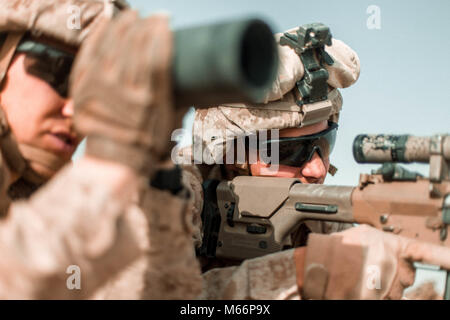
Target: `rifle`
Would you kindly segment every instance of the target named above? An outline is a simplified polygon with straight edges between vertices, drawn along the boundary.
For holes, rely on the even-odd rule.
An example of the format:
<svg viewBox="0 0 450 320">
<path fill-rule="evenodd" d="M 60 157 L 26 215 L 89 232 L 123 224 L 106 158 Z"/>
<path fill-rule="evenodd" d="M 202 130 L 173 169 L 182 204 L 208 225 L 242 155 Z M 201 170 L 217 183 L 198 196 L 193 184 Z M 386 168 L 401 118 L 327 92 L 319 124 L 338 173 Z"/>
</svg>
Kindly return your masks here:
<svg viewBox="0 0 450 320">
<path fill-rule="evenodd" d="M 438 135 L 431 137 L 424 137 L 384 135 L 359 135 L 354 139 L 353 152 L 355 160 L 360 163 L 382 163 L 382 168 L 369 174 L 361 174 L 359 183 L 357 187 L 301 184 L 298 179 L 262 177 L 240 176 L 231 181 L 206 181 L 204 185 L 205 203 L 202 215 L 204 226 L 203 244 L 198 253 L 204 256 L 240 260 L 257 257 L 282 250 L 292 232 L 307 220 L 367 224 L 383 231 L 439 245 L 450 246 L 448 227 L 450 221 L 450 135 Z M 398 162 L 405 163 L 415 162 L 430 163 L 430 177 L 426 178 L 399 166 Z M 450 298 L 450 291 L 447 286 L 446 299 Z M 450 280 L 449 272 L 446 279 Z"/>
</svg>

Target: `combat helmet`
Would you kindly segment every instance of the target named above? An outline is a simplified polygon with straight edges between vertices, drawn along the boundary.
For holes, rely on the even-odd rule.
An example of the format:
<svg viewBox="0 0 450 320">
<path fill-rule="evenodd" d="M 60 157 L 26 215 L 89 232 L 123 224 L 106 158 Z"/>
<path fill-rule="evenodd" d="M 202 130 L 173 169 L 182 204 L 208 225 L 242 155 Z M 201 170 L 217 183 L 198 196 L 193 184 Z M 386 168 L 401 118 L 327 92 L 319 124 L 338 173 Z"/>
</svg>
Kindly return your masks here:
<svg viewBox="0 0 450 320">
<path fill-rule="evenodd" d="M 207 109 L 196 109 L 193 127 L 193 149 L 197 148 L 201 149 L 202 153 L 196 153 L 203 159 L 194 159 L 195 163 L 200 163 L 205 157 L 209 159 L 219 159 L 223 154 L 223 149 L 226 142 L 239 136 L 251 135 L 259 130 L 280 129 L 302 127 L 326 120 L 337 123 L 342 106 L 343 100 L 338 88 L 345 88 L 353 84 L 359 78 L 360 66 L 359 59 L 356 53 L 340 40 L 328 38 L 326 44 L 321 51 L 314 53 L 316 65 L 309 58 L 301 55 L 302 47 L 298 45 L 301 32 L 306 33 L 327 31 L 327 27 L 322 24 L 312 24 L 291 29 L 275 35 L 278 45 L 280 61 L 277 77 L 271 89 L 261 103 L 244 103 L 213 106 Z M 304 83 L 305 75 L 312 78 L 316 75 L 311 73 L 325 54 L 330 64 L 319 63 L 328 74 L 323 84 L 325 96 L 310 100 L 300 86 Z M 331 165 L 331 173 L 336 170 Z M 196 156 L 195 149 L 192 155 Z"/>
<path fill-rule="evenodd" d="M 0 85 L 4 79 L 15 52 L 25 37 L 46 37 L 75 49 L 79 47 L 91 31 L 95 29 L 102 19 L 109 19 L 128 6 L 126 0 L 0 0 Z M 0 147 L 4 152 L 4 156 L 12 169 L 32 181 L 37 183 L 45 181 L 28 167 L 26 160 L 30 156 L 37 157 L 45 162 L 46 166 L 57 171 L 64 163 L 53 154 L 27 145 L 17 144 L 10 130 L 2 108 L 0 108 Z"/>
</svg>

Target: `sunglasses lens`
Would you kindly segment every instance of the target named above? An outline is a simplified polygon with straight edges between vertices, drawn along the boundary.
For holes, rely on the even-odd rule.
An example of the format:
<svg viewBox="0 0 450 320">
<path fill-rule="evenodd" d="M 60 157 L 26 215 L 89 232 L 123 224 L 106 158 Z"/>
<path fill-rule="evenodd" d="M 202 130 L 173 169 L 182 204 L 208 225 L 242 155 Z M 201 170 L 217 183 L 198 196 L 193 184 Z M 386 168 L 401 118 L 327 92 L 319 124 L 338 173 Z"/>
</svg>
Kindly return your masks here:
<svg viewBox="0 0 450 320">
<path fill-rule="evenodd" d="M 25 63 L 25 68 L 28 73 L 46 82 L 63 97 L 67 97 L 68 91 L 68 81 L 71 68 L 72 64 L 72 61 L 61 59 L 58 61 L 50 61 L 29 55 L 26 56 Z"/>
<path fill-rule="evenodd" d="M 323 138 L 325 139 L 328 146 L 328 155 L 330 155 L 334 149 L 335 144 L 337 135 L 337 124 L 335 124 L 336 126 L 334 130 L 330 130 Z"/>
<path fill-rule="evenodd" d="M 278 140 L 268 140 L 263 145 L 263 149 L 266 153 L 272 159 L 272 163 L 275 163 L 277 156 L 276 152 L 278 149 L 278 163 L 282 165 L 301 167 L 312 158 L 316 151 L 322 159 L 327 158 L 333 150 L 335 144 L 338 125 L 330 122 L 329 124 L 329 128 L 316 134 L 305 136 L 290 138 L 282 138 Z"/>
<path fill-rule="evenodd" d="M 283 147 L 279 149 L 283 149 L 283 152 L 280 152 L 279 159 L 280 164 L 284 165 L 295 166 L 302 164 L 306 161 L 309 156 L 309 152 L 310 146 L 307 144 L 301 144 L 295 143 L 297 144 L 290 143 L 291 146 L 289 148 Z"/>
<path fill-rule="evenodd" d="M 68 80 L 74 59 L 73 55 L 68 54 L 58 50 L 46 46 L 40 43 L 36 43 L 31 41 L 26 41 L 18 47 L 17 52 L 22 52 L 26 54 L 25 61 L 25 68 L 28 73 L 46 82 L 60 95 L 65 98 L 68 96 Z"/>
</svg>

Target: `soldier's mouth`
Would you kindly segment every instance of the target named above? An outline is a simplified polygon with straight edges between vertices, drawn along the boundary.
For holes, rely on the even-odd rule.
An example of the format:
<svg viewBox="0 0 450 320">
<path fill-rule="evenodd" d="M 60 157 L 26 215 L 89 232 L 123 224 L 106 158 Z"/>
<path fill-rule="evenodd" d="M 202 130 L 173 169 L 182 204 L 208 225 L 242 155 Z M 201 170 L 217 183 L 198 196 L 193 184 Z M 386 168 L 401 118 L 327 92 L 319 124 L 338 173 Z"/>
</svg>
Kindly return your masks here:
<svg viewBox="0 0 450 320">
<path fill-rule="evenodd" d="M 70 155 L 75 151 L 77 144 L 77 138 L 72 135 L 68 133 L 63 133 L 59 132 L 61 133 L 51 133 L 49 134 L 51 142 L 51 147 L 54 151 L 68 155 Z"/>
<path fill-rule="evenodd" d="M 68 134 L 56 133 L 58 134 L 54 134 L 54 135 L 65 143 L 69 145 L 75 144 L 74 143 L 74 139 L 70 136 Z"/>
</svg>

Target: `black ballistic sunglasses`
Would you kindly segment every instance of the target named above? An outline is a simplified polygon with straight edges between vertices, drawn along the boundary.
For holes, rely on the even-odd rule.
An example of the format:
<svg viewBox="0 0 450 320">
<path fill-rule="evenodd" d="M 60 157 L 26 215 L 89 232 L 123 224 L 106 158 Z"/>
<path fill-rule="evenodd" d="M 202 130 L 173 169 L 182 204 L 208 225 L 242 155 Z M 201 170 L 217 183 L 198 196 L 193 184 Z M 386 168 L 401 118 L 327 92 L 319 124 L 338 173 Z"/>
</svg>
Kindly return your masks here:
<svg viewBox="0 0 450 320">
<path fill-rule="evenodd" d="M 25 64 L 25 68 L 28 73 L 41 79 L 49 84 L 62 98 L 67 98 L 68 92 L 69 77 L 75 56 L 74 55 L 60 50 L 43 43 L 37 42 L 26 37 L 19 45 L 16 50 L 16 53 L 26 53 Z"/>
<path fill-rule="evenodd" d="M 275 139 L 269 139 L 264 141 L 260 141 L 259 146 L 260 155 L 264 152 L 267 157 L 272 157 L 274 150 L 278 149 L 279 159 L 278 164 L 296 167 L 301 167 L 311 159 L 316 151 L 323 160 L 330 155 L 333 150 L 335 144 L 338 126 L 338 124 L 333 122 L 328 122 L 329 128 L 315 134 L 296 137 L 290 137 Z"/>
</svg>

